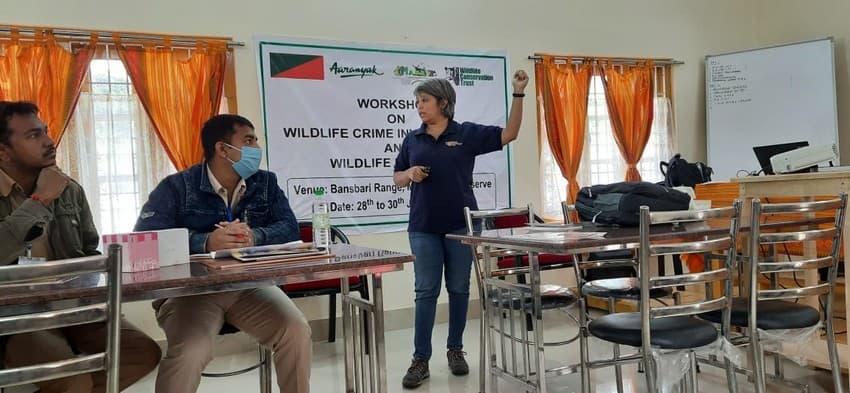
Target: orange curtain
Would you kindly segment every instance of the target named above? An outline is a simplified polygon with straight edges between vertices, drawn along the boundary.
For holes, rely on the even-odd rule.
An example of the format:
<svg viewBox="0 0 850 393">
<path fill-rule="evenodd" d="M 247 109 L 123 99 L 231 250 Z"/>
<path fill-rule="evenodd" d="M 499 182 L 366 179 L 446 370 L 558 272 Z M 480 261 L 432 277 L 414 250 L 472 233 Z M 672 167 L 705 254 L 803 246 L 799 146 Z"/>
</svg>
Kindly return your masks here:
<svg viewBox="0 0 850 393">
<path fill-rule="evenodd" d="M 653 74 L 654 66 L 651 60 L 634 66 L 614 66 L 609 63 L 602 63 L 601 74 L 608 108 L 615 140 L 621 153 L 627 164 L 626 181 L 640 181 L 641 177 L 637 167 L 650 136 L 653 114 Z"/>
<path fill-rule="evenodd" d="M 140 47 L 117 44 L 116 48 L 142 104 L 151 120 L 155 130 L 166 151 L 177 170 L 183 170 L 203 160 L 203 153 L 200 137 L 200 131 L 204 122 L 217 113 L 222 95 L 228 52 L 225 41 L 208 42 L 203 46 L 191 51 L 172 49 L 167 41 L 163 47 Z"/>
<path fill-rule="evenodd" d="M 538 112 L 538 125 L 542 134 L 545 130 L 551 150 L 563 177 L 568 180 L 567 202 L 573 204 L 579 189 L 577 174 L 583 150 L 585 136 L 588 94 L 592 69 L 591 63 L 585 62 L 575 66 L 569 58 L 565 64 L 556 64 L 551 56 L 543 56 L 543 60 L 535 64 L 535 77 Z"/>
<path fill-rule="evenodd" d="M 0 41 L 0 100 L 13 101 L 30 101 L 39 106 L 40 111 L 39 115 L 48 127 L 49 134 L 58 144 L 63 135 L 79 97 L 81 86 L 95 51 L 95 38 L 88 44 L 81 45 L 72 53 L 58 44 L 52 34 L 39 33 L 32 39 L 23 40 L 19 39 L 17 32 L 13 30 L 11 39 Z"/>
</svg>

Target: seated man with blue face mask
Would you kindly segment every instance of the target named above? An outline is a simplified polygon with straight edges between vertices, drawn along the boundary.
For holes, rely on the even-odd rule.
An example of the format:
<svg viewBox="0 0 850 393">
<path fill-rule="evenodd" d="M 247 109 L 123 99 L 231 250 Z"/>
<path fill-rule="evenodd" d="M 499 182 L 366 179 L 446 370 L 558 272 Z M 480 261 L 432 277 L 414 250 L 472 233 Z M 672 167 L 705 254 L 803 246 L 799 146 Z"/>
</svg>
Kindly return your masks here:
<svg viewBox="0 0 850 393">
<path fill-rule="evenodd" d="M 182 228 L 188 228 L 190 250 L 192 254 L 248 246 L 283 243 L 299 239 L 299 228 L 290 206 L 273 173 L 259 170 L 262 153 L 251 121 L 236 115 L 218 115 L 207 121 L 201 132 L 205 162 L 165 178 L 150 195 L 135 226 L 136 231 Z M 156 382 L 156 393 L 188 393 L 197 391 L 202 371 L 213 358 L 213 343 L 224 322 L 230 323 L 274 351 L 274 362 L 280 393 L 308 393 L 311 361 L 311 330 L 304 316 L 279 287 L 266 287 L 257 289 L 225 292 L 160 300 L 154 303 L 159 324 L 166 333 L 168 346 L 165 358 L 161 361 Z"/>
</svg>

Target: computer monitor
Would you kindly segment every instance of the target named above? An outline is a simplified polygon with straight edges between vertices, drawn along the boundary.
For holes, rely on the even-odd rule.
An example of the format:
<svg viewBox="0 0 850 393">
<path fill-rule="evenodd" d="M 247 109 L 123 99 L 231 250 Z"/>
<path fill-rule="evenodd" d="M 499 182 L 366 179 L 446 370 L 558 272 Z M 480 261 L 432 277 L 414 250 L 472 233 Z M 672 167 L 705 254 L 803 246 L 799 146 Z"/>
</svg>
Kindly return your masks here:
<svg viewBox="0 0 850 393">
<path fill-rule="evenodd" d="M 755 154 L 764 174 L 769 175 L 775 174 L 772 167 L 770 159 L 774 155 L 797 149 L 803 147 L 809 146 L 808 141 L 800 141 L 802 142 L 797 142 L 760 146 L 752 147 Z"/>
</svg>

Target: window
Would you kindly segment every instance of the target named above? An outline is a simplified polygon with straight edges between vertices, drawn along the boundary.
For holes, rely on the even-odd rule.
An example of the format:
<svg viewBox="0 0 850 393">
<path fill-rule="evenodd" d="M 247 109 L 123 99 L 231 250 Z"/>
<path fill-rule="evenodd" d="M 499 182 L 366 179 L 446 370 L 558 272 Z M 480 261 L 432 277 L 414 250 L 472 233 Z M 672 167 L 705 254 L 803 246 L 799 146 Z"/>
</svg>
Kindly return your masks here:
<svg viewBox="0 0 850 393">
<path fill-rule="evenodd" d="M 160 180 L 176 171 L 158 140 L 150 122 L 136 95 L 122 62 L 117 59 L 110 58 L 107 49 L 103 57 L 92 60 L 77 106 L 64 136 L 58 148 L 58 165 L 84 187 L 96 226 L 100 234 L 127 232 L 132 230 L 142 206 L 150 193 Z"/>
<path fill-rule="evenodd" d="M 36 49 L 46 44 L 55 49 L 57 45 L 75 55 L 73 64 L 61 65 L 61 72 L 74 72 L 73 84 L 46 90 L 61 99 L 62 108 L 50 108 L 59 121 L 54 123 L 65 125 L 64 135 L 57 148 L 57 164 L 84 188 L 95 224 L 100 233 L 128 232 L 132 229 L 143 204 L 150 193 L 161 180 L 175 170 L 139 98 L 122 61 L 118 57 L 117 45 L 147 49 L 133 63 L 143 70 L 145 87 L 157 93 L 175 91 L 177 98 L 161 97 L 157 94 L 145 97 L 147 108 L 165 107 L 169 110 L 162 116 L 191 126 L 162 126 L 167 137 L 176 132 L 197 133 L 201 129 L 195 120 L 216 112 L 237 112 L 235 76 L 232 47 L 240 45 L 228 37 L 178 36 L 147 33 L 142 34 L 107 31 L 59 29 L 47 26 L 13 26 L 0 36 L 5 44 L 23 42 L 35 43 Z M 11 81 L 22 78 L 27 82 L 46 75 L 31 72 L 30 62 L 39 62 L 52 59 L 39 51 L 31 53 L 25 51 L 19 56 L 9 58 L 13 68 L 23 70 L 12 72 Z M 220 107 L 211 109 L 208 105 L 176 104 L 171 102 L 189 102 L 195 98 L 182 90 L 192 90 L 192 86 L 209 87 L 216 96 L 221 88 Z M 80 94 L 70 114 L 66 112 L 66 90 L 80 89 Z M 42 96 L 31 92 L 30 85 L 13 92 L 13 97 Z M 177 79 L 185 80 L 188 88 L 164 89 L 155 84 L 163 82 L 175 87 Z M 87 67 L 83 81 L 79 79 L 79 67 Z M 205 91 L 200 99 L 211 99 L 213 95 Z M 47 103 L 35 102 L 47 110 Z M 175 150 L 184 146 L 174 142 Z M 199 67 L 210 72 L 198 72 Z"/>
<path fill-rule="evenodd" d="M 588 97 L 587 121 L 585 143 L 578 175 L 578 182 L 580 186 L 618 182 L 625 178 L 626 165 L 615 142 L 611 127 L 601 76 L 592 76 Z M 653 122 L 651 135 L 638 166 L 643 181 L 654 182 L 664 180 L 659 168 L 659 162 L 668 160 L 673 154 L 675 130 L 670 97 L 670 83 L 669 66 L 657 66 L 655 76 L 655 97 Z M 546 136 L 541 134 L 540 168 L 542 204 L 541 213 L 544 217 L 554 219 L 562 217 L 560 203 L 566 199 L 567 183 L 553 157 Z"/>
</svg>

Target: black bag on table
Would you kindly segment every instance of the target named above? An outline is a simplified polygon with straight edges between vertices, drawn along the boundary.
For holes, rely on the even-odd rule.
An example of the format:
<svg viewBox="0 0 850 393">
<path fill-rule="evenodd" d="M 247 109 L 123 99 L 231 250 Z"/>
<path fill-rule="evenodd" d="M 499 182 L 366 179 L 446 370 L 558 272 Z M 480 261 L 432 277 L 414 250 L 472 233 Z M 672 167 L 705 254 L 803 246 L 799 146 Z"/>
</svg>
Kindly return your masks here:
<svg viewBox="0 0 850 393">
<path fill-rule="evenodd" d="M 627 226 L 639 226 L 639 207 L 645 205 L 652 211 L 663 211 L 688 210 L 690 202 L 690 195 L 658 184 L 646 182 L 621 182 L 604 185 L 596 185 L 581 188 L 577 196 L 575 207 L 582 221 L 593 222 L 599 224 Z"/>
<path fill-rule="evenodd" d="M 690 163 L 684 159 L 677 153 L 668 162 L 660 161 L 660 170 L 664 177 L 663 185 L 669 187 L 684 186 L 693 187 L 697 184 L 704 183 L 710 181 L 713 173 L 713 169 L 702 162 Z"/>
</svg>

